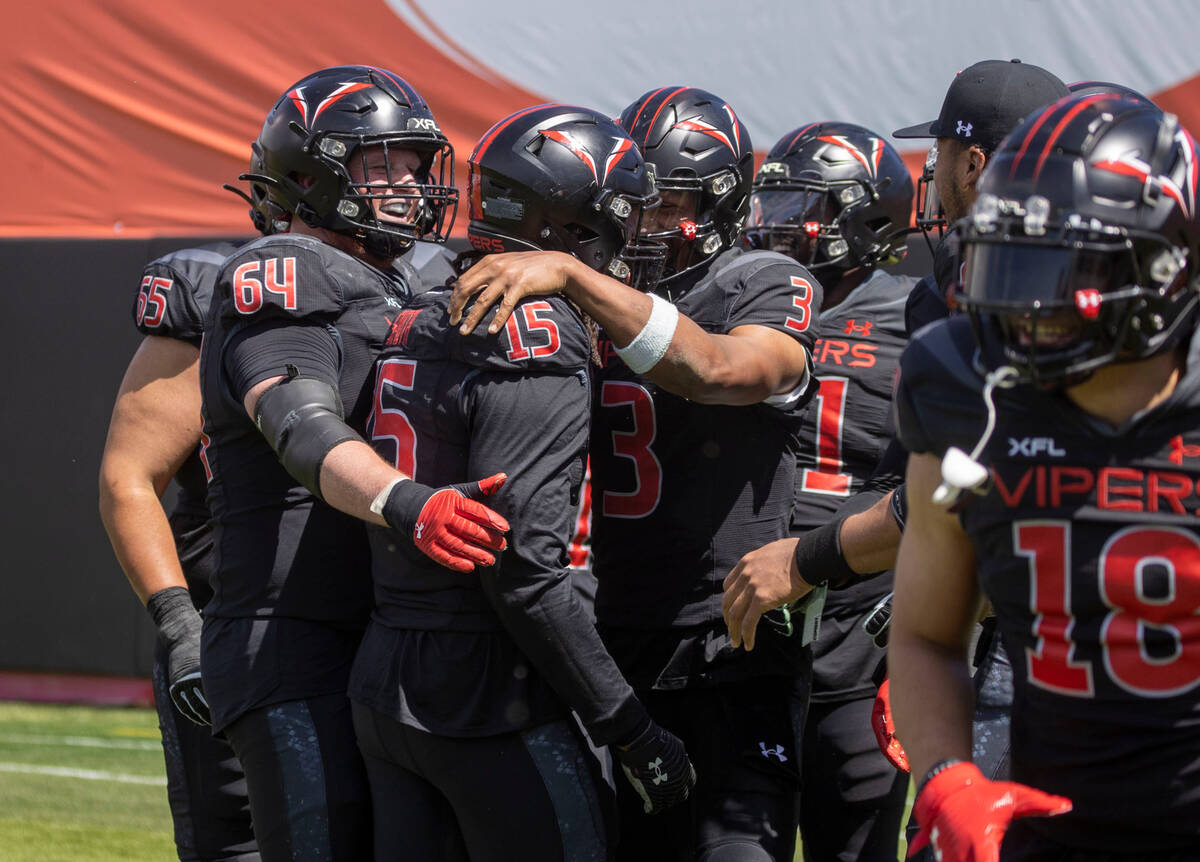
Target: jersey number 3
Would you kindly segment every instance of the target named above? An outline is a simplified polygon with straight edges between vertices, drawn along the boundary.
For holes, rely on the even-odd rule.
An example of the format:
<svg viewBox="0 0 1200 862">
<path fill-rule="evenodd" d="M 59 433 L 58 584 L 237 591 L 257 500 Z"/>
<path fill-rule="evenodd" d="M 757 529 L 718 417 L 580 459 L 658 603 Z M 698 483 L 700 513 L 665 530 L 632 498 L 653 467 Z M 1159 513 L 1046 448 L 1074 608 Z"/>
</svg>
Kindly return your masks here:
<svg viewBox="0 0 1200 862">
<path fill-rule="evenodd" d="M 629 519 L 646 517 L 655 510 L 661 498 L 663 474 L 661 464 L 650 446 L 654 442 L 656 431 L 656 419 L 653 401 L 648 391 L 638 384 L 619 381 L 603 381 L 601 389 L 601 407 L 607 409 L 628 407 L 632 415 L 632 431 L 611 431 L 613 455 L 632 461 L 635 487 L 631 492 L 604 491 L 601 505 L 603 516 Z"/>
<path fill-rule="evenodd" d="M 1097 562 L 1100 597 L 1110 610 L 1103 619 L 1099 636 L 1102 658 L 1107 674 L 1118 687 L 1142 697 L 1172 697 L 1191 689 L 1200 682 L 1200 544 L 1192 532 L 1164 527 L 1131 527 L 1117 531 L 1104 545 Z M 1028 678 L 1039 687 L 1066 695 L 1091 698 L 1095 693 L 1092 663 L 1076 658 L 1072 632 L 1076 624 L 1071 605 L 1070 522 L 1030 521 L 1013 524 L 1015 552 L 1028 558 L 1031 572 L 1030 604 L 1036 616 L 1032 625 L 1037 647 L 1027 650 Z M 1151 568 L 1166 577 L 1160 597 L 1146 594 Z M 1151 655 L 1147 648 L 1151 637 L 1161 646 Z"/>
</svg>

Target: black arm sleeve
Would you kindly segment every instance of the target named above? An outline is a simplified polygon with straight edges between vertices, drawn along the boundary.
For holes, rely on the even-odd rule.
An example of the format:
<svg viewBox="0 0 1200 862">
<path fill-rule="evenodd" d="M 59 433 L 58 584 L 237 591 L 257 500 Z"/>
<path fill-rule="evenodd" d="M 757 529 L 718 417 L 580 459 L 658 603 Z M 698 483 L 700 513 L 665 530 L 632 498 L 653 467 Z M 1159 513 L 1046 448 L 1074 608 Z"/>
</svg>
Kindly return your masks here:
<svg viewBox="0 0 1200 862">
<path fill-rule="evenodd" d="M 256 323 L 238 331 L 230 337 L 223 354 L 223 368 L 232 393 L 240 402 L 256 383 L 272 377 L 289 375 L 287 365 L 295 365 L 299 376 L 321 379 L 336 389 L 338 385 L 340 361 L 339 347 L 332 331 L 322 323 L 274 318 Z"/>
<path fill-rule="evenodd" d="M 510 476 L 500 494 L 487 501 L 510 520 L 509 546 L 494 569 L 482 572 L 483 589 L 510 635 L 564 701 L 576 711 L 596 745 L 628 741 L 647 721 L 647 714 L 605 648 L 572 587 L 568 567 L 568 549 L 576 507 L 574 500 L 582 479 L 588 432 L 588 389 L 581 376 L 521 375 L 481 372 L 469 392 L 471 435 L 468 476 L 478 479 L 502 471 Z"/>
</svg>

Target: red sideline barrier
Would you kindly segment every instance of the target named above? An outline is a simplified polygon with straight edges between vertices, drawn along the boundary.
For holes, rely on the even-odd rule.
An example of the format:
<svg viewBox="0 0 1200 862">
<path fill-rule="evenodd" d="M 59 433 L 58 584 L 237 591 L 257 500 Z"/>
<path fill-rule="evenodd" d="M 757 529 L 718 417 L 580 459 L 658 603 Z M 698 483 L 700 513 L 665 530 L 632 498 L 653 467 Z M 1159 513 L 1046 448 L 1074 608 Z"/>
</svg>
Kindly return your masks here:
<svg viewBox="0 0 1200 862">
<path fill-rule="evenodd" d="M 43 703 L 70 704 L 83 704 L 99 706 L 153 706 L 153 692 L 150 680 L 140 678 L 0 671 L 0 700 L 14 700 Z"/>
</svg>

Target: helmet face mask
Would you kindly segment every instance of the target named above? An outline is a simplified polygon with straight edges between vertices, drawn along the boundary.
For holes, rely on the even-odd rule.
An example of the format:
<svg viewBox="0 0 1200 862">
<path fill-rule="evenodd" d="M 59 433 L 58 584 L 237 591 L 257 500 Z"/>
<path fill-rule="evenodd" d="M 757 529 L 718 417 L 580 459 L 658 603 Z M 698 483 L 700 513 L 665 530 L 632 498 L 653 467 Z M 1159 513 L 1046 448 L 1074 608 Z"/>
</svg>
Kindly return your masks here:
<svg viewBox="0 0 1200 862">
<path fill-rule="evenodd" d="M 262 174 L 249 173 L 246 178 L 266 185 L 271 202 L 283 213 L 298 217 L 310 226 L 328 229 L 358 239 L 369 254 L 386 259 L 401 255 L 418 239 L 446 240 L 457 206 L 452 149 L 420 95 L 398 76 L 372 66 L 332 67 L 307 76 L 287 91 L 268 115 L 255 146 L 262 159 Z M 415 172 L 395 160 L 408 160 L 415 151 L 421 160 Z"/>
<path fill-rule="evenodd" d="M 634 144 L 614 122 L 592 111 L 574 106 L 546 105 L 513 114 L 493 127 L 480 141 L 470 159 L 471 220 L 468 237 L 476 251 L 487 253 L 526 250 L 555 250 L 572 254 L 590 267 L 643 290 L 653 286 L 663 271 L 667 246 L 641 235 L 648 216 L 659 203 L 652 179 Z"/>
<path fill-rule="evenodd" d="M 980 193 L 971 214 L 954 227 L 962 239 L 965 281 L 958 302 L 970 316 L 985 367 L 1012 366 L 1026 382 L 1046 387 L 1074 386 L 1107 364 L 1142 360 L 1169 349 L 1194 328 L 1199 297 L 1195 282 L 1200 235 L 1195 213 L 1196 188 L 1195 143 L 1173 120 L 1145 103 L 1100 93 L 1067 98 L 1028 118 L 1001 144 L 979 183 Z M 1044 142 L 1039 136 L 1039 122 L 1055 135 Z"/>
<path fill-rule="evenodd" d="M 837 205 L 834 190 L 822 184 L 815 185 L 798 184 L 791 186 L 760 189 L 751 194 L 750 215 L 743 233 L 750 247 L 783 253 L 812 270 L 844 260 L 849 250 L 836 223 Z"/>
<path fill-rule="evenodd" d="M 834 278 L 857 266 L 874 267 L 899 262 L 908 250 L 904 238 L 909 231 L 913 190 L 908 170 L 898 153 L 878 135 L 851 123 L 829 122 L 812 124 L 788 133 L 773 146 L 754 180 L 749 219 L 743 233 L 751 247 L 776 250 L 793 258 L 817 274 L 832 273 Z"/>
</svg>

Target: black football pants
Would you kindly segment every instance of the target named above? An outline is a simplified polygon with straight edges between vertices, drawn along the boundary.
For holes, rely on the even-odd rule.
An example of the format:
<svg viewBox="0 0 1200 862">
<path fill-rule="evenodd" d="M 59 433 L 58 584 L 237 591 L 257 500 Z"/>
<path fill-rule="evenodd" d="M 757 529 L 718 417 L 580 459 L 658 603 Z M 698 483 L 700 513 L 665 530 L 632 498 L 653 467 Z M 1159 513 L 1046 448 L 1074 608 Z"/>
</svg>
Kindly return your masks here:
<svg viewBox="0 0 1200 862">
<path fill-rule="evenodd" d="M 809 682 L 806 677 L 799 686 L 790 678 L 766 677 L 754 680 L 676 691 L 637 691 L 653 719 L 683 740 L 697 774 L 697 783 L 688 801 L 657 815 L 645 815 L 641 801 L 618 767 L 615 772 L 620 820 L 617 858 L 623 862 L 792 862 L 798 818 L 799 773 L 795 743 L 802 727 Z"/>
<path fill-rule="evenodd" d="M 156 646 L 152 680 L 166 766 L 168 799 L 173 821 L 177 853 L 181 862 L 256 862 L 260 859 L 253 832 L 245 779 L 241 766 L 229 743 L 223 737 L 213 737 L 210 727 L 197 725 L 180 714 L 168 696 L 167 651 L 159 642 Z"/>
<path fill-rule="evenodd" d="M 910 775 L 897 770 L 880 751 L 870 722 L 874 696 L 841 701 L 811 703 L 804 731 L 801 807 L 801 831 L 806 862 L 896 862 L 897 849 Z"/>
<path fill-rule="evenodd" d="M 515 733 L 473 738 L 439 736 L 410 727 L 361 704 L 354 704 L 354 722 L 369 777 L 374 810 L 376 859 L 433 862 L 605 862 L 611 858 L 612 799 L 598 764 L 571 717 Z"/>
<path fill-rule="evenodd" d="M 355 741 L 349 699 L 341 693 L 280 703 L 251 710 L 230 724 L 225 732 L 245 771 L 255 833 L 263 862 L 362 862 L 373 857 L 370 791 L 364 766 Z"/>
</svg>

